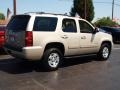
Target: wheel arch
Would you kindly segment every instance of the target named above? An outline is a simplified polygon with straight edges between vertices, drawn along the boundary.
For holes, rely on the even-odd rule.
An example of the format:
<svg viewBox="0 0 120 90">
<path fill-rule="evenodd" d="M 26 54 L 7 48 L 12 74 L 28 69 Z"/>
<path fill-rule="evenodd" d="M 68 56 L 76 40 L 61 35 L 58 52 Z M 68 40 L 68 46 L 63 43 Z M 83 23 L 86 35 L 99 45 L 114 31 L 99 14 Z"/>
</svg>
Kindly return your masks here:
<svg viewBox="0 0 120 90">
<path fill-rule="evenodd" d="M 59 42 L 52 42 L 47 44 L 46 45 L 44 51 L 44 53 L 47 49 L 52 48 L 58 48 L 64 56 L 65 51 L 65 47 L 64 47 L 63 43 Z"/>
<path fill-rule="evenodd" d="M 112 49 L 112 45 L 111 41 L 105 40 L 107 41 L 103 41 L 101 44 L 101 46 L 106 43 L 110 45 L 110 49 Z"/>
</svg>

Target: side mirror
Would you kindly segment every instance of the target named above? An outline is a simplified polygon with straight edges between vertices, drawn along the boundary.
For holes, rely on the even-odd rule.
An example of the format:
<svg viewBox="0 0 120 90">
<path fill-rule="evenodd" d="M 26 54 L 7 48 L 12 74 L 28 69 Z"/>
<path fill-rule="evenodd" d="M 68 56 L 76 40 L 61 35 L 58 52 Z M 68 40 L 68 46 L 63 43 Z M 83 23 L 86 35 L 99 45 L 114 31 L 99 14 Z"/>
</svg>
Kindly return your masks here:
<svg viewBox="0 0 120 90">
<path fill-rule="evenodd" d="M 97 34 L 95 33 L 99 32 L 99 28 L 95 27 L 94 32 L 93 30 L 93 34 Z"/>
</svg>

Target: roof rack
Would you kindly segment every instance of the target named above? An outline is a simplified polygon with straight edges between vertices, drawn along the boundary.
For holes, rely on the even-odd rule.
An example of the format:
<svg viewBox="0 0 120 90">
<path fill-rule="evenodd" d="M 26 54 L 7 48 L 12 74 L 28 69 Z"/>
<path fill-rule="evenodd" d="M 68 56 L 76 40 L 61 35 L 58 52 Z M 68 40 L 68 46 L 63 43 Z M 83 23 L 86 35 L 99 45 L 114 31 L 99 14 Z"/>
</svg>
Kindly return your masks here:
<svg viewBox="0 0 120 90">
<path fill-rule="evenodd" d="M 59 14 L 51 13 L 39 12 L 28 12 L 23 14 L 31 14 L 29 13 L 34 14 L 47 14 L 56 15 L 69 16 L 70 18 L 70 16 L 66 14 L 68 13 L 63 14 Z"/>
</svg>

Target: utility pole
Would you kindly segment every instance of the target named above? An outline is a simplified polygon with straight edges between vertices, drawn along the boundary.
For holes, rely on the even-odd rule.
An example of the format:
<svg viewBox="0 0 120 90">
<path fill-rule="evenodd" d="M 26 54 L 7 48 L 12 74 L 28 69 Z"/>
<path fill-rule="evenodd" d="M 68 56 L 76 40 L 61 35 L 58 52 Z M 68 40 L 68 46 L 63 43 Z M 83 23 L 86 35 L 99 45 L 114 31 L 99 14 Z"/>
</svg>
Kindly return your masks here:
<svg viewBox="0 0 120 90">
<path fill-rule="evenodd" d="M 84 11 L 85 16 L 85 20 L 87 15 L 86 8 L 87 10 L 86 3 L 87 3 L 86 0 L 85 1 L 85 8 L 84 6 L 85 12 Z"/>
<path fill-rule="evenodd" d="M 114 0 L 113 0 L 112 5 L 112 21 L 114 17 Z"/>
<path fill-rule="evenodd" d="M 16 0 L 13 0 L 13 7 L 14 15 L 16 15 Z"/>
</svg>

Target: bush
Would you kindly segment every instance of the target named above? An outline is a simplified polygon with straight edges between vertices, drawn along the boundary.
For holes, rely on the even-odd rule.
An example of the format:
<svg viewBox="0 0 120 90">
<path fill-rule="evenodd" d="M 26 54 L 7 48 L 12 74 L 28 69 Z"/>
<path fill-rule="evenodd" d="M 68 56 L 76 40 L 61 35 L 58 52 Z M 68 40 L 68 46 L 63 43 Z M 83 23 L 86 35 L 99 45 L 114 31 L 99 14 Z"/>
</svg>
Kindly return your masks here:
<svg viewBox="0 0 120 90">
<path fill-rule="evenodd" d="M 0 13 L 0 20 L 5 20 L 5 17 L 3 13 Z"/>
<path fill-rule="evenodd" d="M 111 20 L 110 17 L 104 17 L 99 19 L 93 24 L 98 27 L 105 26 L 112 26 L 110 27 L 115 26 L 120 25 L 118 23 Z"/>
</svg>

